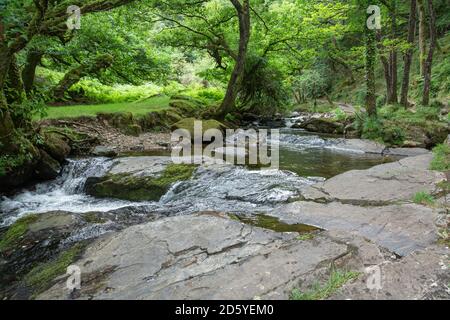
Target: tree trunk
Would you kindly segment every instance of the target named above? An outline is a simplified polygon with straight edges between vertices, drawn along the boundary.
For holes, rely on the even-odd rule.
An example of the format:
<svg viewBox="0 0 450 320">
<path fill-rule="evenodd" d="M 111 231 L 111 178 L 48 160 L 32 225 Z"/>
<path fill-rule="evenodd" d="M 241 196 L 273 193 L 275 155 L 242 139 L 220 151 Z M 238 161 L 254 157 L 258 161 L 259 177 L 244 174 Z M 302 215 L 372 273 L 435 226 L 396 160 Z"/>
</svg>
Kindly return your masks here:
<svg viewBox="0 0 450 320">
<path fill-rule="evenodd" d="M 238 14 L 240 35 L 238 56 L 232 73 L 230 78 L 225 96 L 220 107 L 218 117 L 221 118 L 225 117 L 228 113 L 232 112 L 234 108 L 240 84 L 242 80 L 245 69 L 245 63 L 250 35 L 250 9 L 249 0 L 244 0 L 242 5 L 238 0 L 230 0 L 233 4 Z"/>
<path fill-rule="evenodd" d="M 400 103 L 406 108 L 409 108 L 408 98 L 410 78 L 410 73 L 412 61 L 413 53 L 413 48 L 416 30 L 416 24 L 417 4 L 416 0 L 411 0 L 410 9 L 410 13 L 408 31 L 408 40 L 407 40 L 411 47 L 407 51 L 404 56 L 404 68 L 402 84 L 401 95 L 401 99 Z"/>
<path fill-rule="evenodd" d="M 397 62 L 398 58 L 397 54 L 397 50 L 395 48 L 391 50 L 389 59 L 390 73 L 390 80 L 389 84 L 390 88 L 390 95 L 387 100 L 388 104 L 398 104 L 398 85 Z M 393 40 L 396 39 L 397 29 L 397 14 L 396 10 L 397 10 L 396 0 L 392 0 L 391 19 L 391 36 Z"/>
<path fill-rule="evenodd" d="M 25 66 L 22 72 L 22 77 L 26 93 L 29 95 L 33 89 L 36 71 L 37 66 L 40 64 L 42 57 L 44 54 L 44 52 L 38 50 L 33 48 L 28 52 Z"/>
<path fill-rule="evenodd" d="M 436 18 L 432 0 L 428 0 L 428 9 L 430 17 L 429 27 L 430 37 L 430 45 L 427 58 L 425 62 L 424 71 L 424 86 L 422 104 L 424 106 L 428 106 L 430 101 L 430 96 L 432 69 L 433 57 L 437 42 L 436 35 L 437 37 L 436 28 Z"/>
<path fill-rule="evenodd" d="M 426 14 L 424 2 L 426 0 L 417 0 L 418 9 L 419 13 L 419 53 L 420 73 L 423 77 L 425 73 L 426 51 Z"/>
<path fill-rule="evenodd" d="M 112 65 L 113 59 L 109 54 L 100 55 L 95 58 L 93 62 L 86 63 L 72 69 L 66 73 L 64 77 L 55 88 L 53 91 L 54 99 L 56 101 L 60 101 L 64 99 L 65 94 L 72 86 L 80 81 L 84 77 L 96 73 L 98 73 Z"/>
<path fill-rule="evenodd" d="M 375 72 L 376 50 L 376 36 L 375 31 L 365 27 L 366 33 L 366 46 L 365 61 L 366 83 L 366 109 L 369 116 L 376 116 L 377 112 L 376 107 L 376 97 L 375 90 L 376 92 L 375 81 Z"/>
</svg>

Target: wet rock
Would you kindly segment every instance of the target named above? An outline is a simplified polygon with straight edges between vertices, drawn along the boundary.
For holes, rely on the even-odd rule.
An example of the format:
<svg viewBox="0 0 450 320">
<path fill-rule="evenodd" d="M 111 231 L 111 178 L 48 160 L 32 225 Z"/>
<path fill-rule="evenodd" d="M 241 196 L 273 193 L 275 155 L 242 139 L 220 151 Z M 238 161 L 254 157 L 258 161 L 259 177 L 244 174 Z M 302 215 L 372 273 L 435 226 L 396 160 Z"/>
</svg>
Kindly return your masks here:
<svg viewBox="0 0 450 320">
<path fill-rule="evenodd" d="M 406 158 L 392 163 L 379 165 L 367 170 L 353 170 L 337 176 L 315 186 L 328 196 L 329 199 L 335 199 L 350 203 L 382 203 L 398 201 L 411 201 L 416 193 L 421 192 L 426 192 L 433 194 L 438 191 L 437 184 L 445 180 L 446 178 L 444 173 L 429 170 L 430 164 L 433 157 L 431 153 L 419 156 Z"/>
<path fill-rule="evenodd" d="M 117 153 L 113 147 L 107 146 L 97 146 L 93 149 L 92 153 L 94 156 L 105 157 L 113 157 L 117 156 Z"/>
<path fill-rule="evenodd" d="M 429 150 L 422 148 L 389 148 L 384 151 L 385 156 L 386 155 L 393 156 L 408 157 L 412 157 L 427 154 L 431 153 L 430 152 Z"/>
<path fill-rule="evenodd" d="M 196 166 L 183 164 L 169 164 L 158 171 L 156 167 L 148 167 L 141 171 L 133 173 L 126 173 L 118 171 L 117 166 L 112 169 L 109 174 L 103 177 L 92 177 L 87 179 L 85 187 L 86 194 L 101 198 L 114 198 L 132 201 L 158 201 L 169 190 L 171 186 L 177 182 L 190 179 Z"/>
<path fill-rule="evenodd" d="M 63 163 L 68 156 L 69 156 L 71 152 L 71 148 L 61 135 L 55 132 L 44 132 L 44 143 L 43 148 L 51 157 L 55 159 L 61 163 Z"/>
<path fill-rule="evenodd" d="M 82 259 L 75 264 L 82 266 L 82 274 L 93 280 L 84 282 L 80 291 L 75 293 L 75 297 L 81 299 L 253 299 L 287 299 L 293 284 L 323 264 L 347 253 L 349 248 L 345 245 L 319 235 L 312 241 L 298 241 L 295 234 L 282 234 L 249 226 L 216 214 L 173 217 L 142 225 L 129 228 L 118 234 L 109 236 L 88 247 Z M 64 279 L 37 298 L 41 299 L 69 299 Z M 88 276 L 102 274 L 101 281 Z"/>
<path fill-rule="evenodd" d="M 329 146 L 330 149 L 334 149 L 339 150 L 350 152 L 372 154 L 382 154 L 386 148 L 383 144 L 370 140 L 362 139 L 330 139 L 327 141 L 331 142 L 331 146 Z"/>
<path fill-rule="evenodd" d="M 62 168 L 59 162 L 54 159 L 46 152 L 42 150 L 38 150 L 40 151 L 40 158 L 39 162 L 36 167 L 35 172 L 38 178 L 42 180 L 49 180 L 54 179 L 58 176 L 62 169 Z"/>
</svg>

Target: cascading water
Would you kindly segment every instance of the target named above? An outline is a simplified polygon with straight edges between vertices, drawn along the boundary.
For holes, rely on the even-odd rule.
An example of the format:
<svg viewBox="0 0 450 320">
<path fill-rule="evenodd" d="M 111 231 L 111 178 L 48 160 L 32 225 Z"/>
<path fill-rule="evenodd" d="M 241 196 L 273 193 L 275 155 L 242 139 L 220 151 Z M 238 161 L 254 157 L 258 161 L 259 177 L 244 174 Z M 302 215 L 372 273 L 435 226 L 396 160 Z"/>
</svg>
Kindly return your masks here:
<svg viewBox="0 0 450 320">
<path fill-rule="evenodd" d="M 2 197 L 0 204 L 0 225 L 10 224 L 25 213 L 39 213 L 60 210 L 75 212 L 104 211 L 112 210 L 126 206 L 131 203 L 124 201 L 96 199 L 86 195 L 83 191 L 85 183 L 88 177 L 103 176 L 110 168 L 115 161 L 105 158 L 89 158 L 91 159 L 69 160 L 59 177 L 53 181 L 43 183 L 36 185 L 33 189 L 27 190 L 13 197 Z"/>
</svg>

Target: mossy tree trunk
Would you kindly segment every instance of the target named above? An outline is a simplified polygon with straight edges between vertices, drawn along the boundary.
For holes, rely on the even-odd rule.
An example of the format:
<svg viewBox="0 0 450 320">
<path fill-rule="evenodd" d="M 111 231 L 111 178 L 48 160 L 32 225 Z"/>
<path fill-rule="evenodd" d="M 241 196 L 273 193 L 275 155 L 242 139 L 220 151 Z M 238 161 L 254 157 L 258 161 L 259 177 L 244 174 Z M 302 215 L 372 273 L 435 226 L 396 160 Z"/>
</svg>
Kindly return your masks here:
<svg viewBox="0 0 450 320">
<path fill-rule="evenodd" d="M 390 87 L 390 96 L 388 96 L 387 102 L 390 104 L 398 104 L 398 75 L 397 77 L 398 68 L 397 59 L 398 61 L 397 49 L 394 47 L 390 52 L 389 59 L 390 75 L 390 81 L 388 84 Z M 391 6 L 390 14 L 391 16 L 391 37 L 394 41 L 397 36 L 397 5 L 396 0 L 393 0 Z"/>
<path fill-rule="evenodd" d="M 36 48 L 31 48 L 27 55 L 26 63 L 22 72 L 22 76 L 25 90 L 28 96 L 33 89 L 37 67 L 41 62 L 44 52 Z"/>
<path fill-rule="evenodd" d="M 430 40 L 430 44 L 427 57 L 425 61 L 424 70 L 424 86 L 422 104 L 424 106 L 428 106 L 430 101 L 431 80 L 432 72 L 432 65 L 433 61 L 434 53 L 437 43 L 436 18 L 434 8 L 432 0 L 428 0 L 428 9 L 430 18 L 429 25 Z"/>
<path fill-rule="evenodd" d="M 77 67 L 72 69 L 66 73 L 64 77 L 55 88 L 53 92 L 55 102 L 56 101 L 60 101 L 64 99 L 65 94 L 71 87 L 77 83 L 84 77 L 90 75 L 99 73 L 105 69 L 111 66 L 113 62 L 113 57 L 107 54 L 103 54 L 96 57 L 93 61 L 82 64 Z"/>
<path fill-rule="evenodd" d="M 365 25 L 366 41 L 365 59 L 366 93 L 366 108 L 368 115 L 372 117 L 377 115 L 376 104 L 376 97 L 375 74 L 376 52 L 376 35 L 375 30 L 371 30 Z"/>
<path fill-rule="evenodd" d="M 418 9 L 419 13 L 419 55 L 420 73 L 423 77 L 425 72 L 426 50 L 426 13 L 424 0 L 417 0 Z"/>
<path fill-rule="evenodd" d="M 225 96 L 221 104 L 218 117 L 222 118 L 234 110 L 239 87 L 243 77 L 245 69 L 245 64 L 247 53 L 248 45 L 250 38 L 250 7 L 249 0 L 244 0 L 242 4 L 239 0 L 230 0 L 238 13 L 240 36 L 237 60 L 230 78 Z"/>
<path fill-rule="evenodd" d="M 404 56 L 404 65 L 402 85 L 401 94 L 401 98 L 400 102 L 405 108 L 409 107 L 408 97 L 410 80 L 410 73 L 412 61 L 413 53 L 413 47 L 415 38 L 417 17 L 416 19 L 417 11 L 417 4 L 416 0 L 411 0 L 410 7 L 410 12 L 408 30 L 408 40 L 407 40 L 411 47 L 407 50 Z"/>
</svg>

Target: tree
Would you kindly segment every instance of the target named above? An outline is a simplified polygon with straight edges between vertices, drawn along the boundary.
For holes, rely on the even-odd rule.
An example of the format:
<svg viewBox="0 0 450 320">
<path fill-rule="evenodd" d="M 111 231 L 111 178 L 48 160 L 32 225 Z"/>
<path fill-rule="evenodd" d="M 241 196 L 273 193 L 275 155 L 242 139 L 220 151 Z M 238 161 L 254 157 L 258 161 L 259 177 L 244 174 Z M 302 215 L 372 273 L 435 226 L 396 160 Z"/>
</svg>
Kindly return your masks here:
<svg viewBox="0 0 450 320">
<path fill-rule="evenodd" d="M 239 42 L 239 47 L 235 65 L 228 83 L 226 93 L 219 110 L 218 117 L 223 118 L 227 114 L 233 111 L 240 84 L 243 78 L 245 69 L 245 61 L 246 61 L 248 45 L 250 37 L 250 5 L 249 0 L 243 0 L 242 5 L 239 0 L 230 0 L 235 8 L 237 12 L 239 23 L 239 31 L 240 35 Z"/>
<path fill-rule="evenodd" d="M 431 80 L 432 72 L 432 66 L 434 54 L 435 49 L 437 44 L 436 23 L 436 18 L 433 4 L 433 0 L 428 0 L 428 9 L 430 18 L 429 25 L 430 43 L 427 57 L 425 61 L 424 68 L 424 74 L 423 72 L 424 79 L 424 83 L 422 103 L 423 106 L 428 106 L 430 101 Z"/>
<path fill-rule="evenodd" d="M 376 107 L 376 98 L 375 75 L 376 51 L 376 31 L 371 29 L 366 26 L 365 29 L 366 43 L 365 62 L 366 84 L 366 109 L 369 116 L 376 116 L 377 112 Z"/>
<path fill-rule="evenodd" d="M 400 103 L 406 108 L 409 108 L 408 96 L 410 80 L 410 73 L 412 61 L 413 53 L 413 49 L 415 38 L 417 17 L 417 4 L 416 0 L 410 0 L 410 13 L 408 25 L 408 37 L 407 41 L 410 46 L 406 51 L 403 58 L 404 62 L 403 78 L 402 82 L 401 97 Z"/>
</svg>

